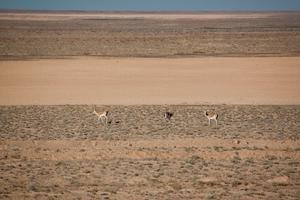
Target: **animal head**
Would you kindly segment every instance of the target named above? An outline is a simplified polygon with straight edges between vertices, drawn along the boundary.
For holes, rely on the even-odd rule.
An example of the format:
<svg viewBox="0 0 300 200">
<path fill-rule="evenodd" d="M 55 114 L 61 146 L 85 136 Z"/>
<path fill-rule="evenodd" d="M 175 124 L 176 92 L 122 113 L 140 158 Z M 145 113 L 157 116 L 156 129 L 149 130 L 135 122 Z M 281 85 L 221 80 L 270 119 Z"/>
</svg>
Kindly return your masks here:
<svg viewBox="0 0 300 200">
<path fill-rule="evenodd" d="M 94 108 L 93 114 L 98 114 Z"/>
</svg>

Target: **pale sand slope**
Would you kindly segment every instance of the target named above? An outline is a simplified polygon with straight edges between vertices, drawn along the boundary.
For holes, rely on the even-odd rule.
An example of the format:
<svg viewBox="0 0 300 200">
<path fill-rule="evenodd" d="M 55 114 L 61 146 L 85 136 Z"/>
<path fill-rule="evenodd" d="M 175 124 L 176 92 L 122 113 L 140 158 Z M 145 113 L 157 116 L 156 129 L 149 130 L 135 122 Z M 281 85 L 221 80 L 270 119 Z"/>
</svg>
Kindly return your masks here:
<svg viewBox="0 0 300 200">
<path fill-rule="evenodd" d="M 184 103 L 192 104 L 300 104 L 300 57 L 286 57 L 214 58 L 210 57 L 202 58 L 178 58 L 174 59 L 150 58 L 101 58 L 80 57 L 67 59 L 48 59 L 21 61 L 0 61 L 0 105 L 36 104 L 180 104 Z"/>
<path fill-rule="evenodd" d="M 89 18 L 98 19 L 142 19 L 167 19 L 171 20 L 178 19 L 190 19 L 205 20 L 212 19 L 210 20 L 219 19 L 230 19 L 234 18 L 239 19 L 246 19 L 265 18 L 274 17 L 279 15 L 282 13 L 250 13 L 244 12 L 246 13 L 240 13 L 236 12 L 230 13 L 226 12 L 222 13 L 212 13 L 214 12 L 208 13 L 184 13 L 180 14 L 176 13 L 177 14 L 171 13 L 75 13 L 77 12 L 66 13 L 62 12 L 58 13 L 32 13 L 4 12 L 0 13 L 0 19 L 5 20 L 59 20 L 82 19 L 91 19 Z"/>
</svg>

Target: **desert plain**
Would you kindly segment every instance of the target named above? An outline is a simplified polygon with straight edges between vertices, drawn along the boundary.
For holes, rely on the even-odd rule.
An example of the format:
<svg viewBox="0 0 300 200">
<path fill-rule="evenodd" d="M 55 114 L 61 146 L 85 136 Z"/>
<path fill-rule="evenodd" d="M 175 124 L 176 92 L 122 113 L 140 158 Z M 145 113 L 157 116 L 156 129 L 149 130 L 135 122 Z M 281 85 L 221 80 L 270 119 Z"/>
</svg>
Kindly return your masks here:
<svg viewBox="0 0 300 200">
<path fill-rule="evenodd" d="M 300 12 L 90 12 L 0 11 L 0 199 L 271 199 L 300 199 Z M 204 114 L 206 110 L 218 112 L 218 126 L 212 121 L 210 127 Z M 103 123 L 92 113 L 94 108 L 99 112 L 109 111 L 107 124 Z M 175 114 L 170 121 L 163 118 L 166 110 Z"/>
</svg>

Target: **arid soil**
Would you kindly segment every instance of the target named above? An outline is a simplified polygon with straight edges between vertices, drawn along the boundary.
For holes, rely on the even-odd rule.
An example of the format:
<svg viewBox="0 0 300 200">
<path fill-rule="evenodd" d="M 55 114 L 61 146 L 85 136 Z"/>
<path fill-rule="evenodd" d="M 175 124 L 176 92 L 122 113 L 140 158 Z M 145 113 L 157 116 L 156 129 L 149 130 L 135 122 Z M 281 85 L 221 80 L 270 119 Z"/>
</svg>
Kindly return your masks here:
<svg viewBox="0 0 300 200">
<path fill-rule="evenodd" d="M 267 199 L 300 200 L 300 20 L 300 12 L 235 12 L 149 13 L 99 12 L 58 12 L 0 11 L 0 199 L 119 199 L 123 200 L 190 199 Z M 213 120 L 210 127 L 204 113 L 207 109 L 219 113 L 218 126 Z M 93 112 L 94 104 L 98 112 L 109 111 L 107 124 L 101 122 Z M 174 116 L 168 122 L 163 116 L 166 111 L 174 112 Z"/>
<path fill-rule="evenodd" d="M 81 13 L 39 13 L 21 12 L 13 13 L 1 11 L 0 16 L 0 56 L 4 59 L 11 57 L 25 58 L 45 56 L 49 57 L 66 56 L 84 56 L 151 57 L 215 56 L 300 56 L 300 12 L 287 12 L 245 13 L 240 12 L 232 13 L 213 12 L 172 14 L 158 13 L 154 14 L 140 13 Z"/>
<path fill-rule="evenodd" d="M 0 198 L 6 199 L 153 199 L 299 199 L 300 193 L 300 134 L 300 106 L 237 106 L 233 105 L 205 106 L 96 106 L 97 111 L 110 110 L 109 123 L 105 125 L 97 120 L 96 116 L 92 114 L 93 106 L 85 105 L 64 106 L 0 106 L 0 150 L 0 181 L 1 185 Z M 220 114 L 218 126 L 213 123 L 209 126 L 203 110 L 214 110 Z M 163 114 L 166 110 L 174 112 L 174 118 L 169 122 L 163 119 Z"/>
</svg>

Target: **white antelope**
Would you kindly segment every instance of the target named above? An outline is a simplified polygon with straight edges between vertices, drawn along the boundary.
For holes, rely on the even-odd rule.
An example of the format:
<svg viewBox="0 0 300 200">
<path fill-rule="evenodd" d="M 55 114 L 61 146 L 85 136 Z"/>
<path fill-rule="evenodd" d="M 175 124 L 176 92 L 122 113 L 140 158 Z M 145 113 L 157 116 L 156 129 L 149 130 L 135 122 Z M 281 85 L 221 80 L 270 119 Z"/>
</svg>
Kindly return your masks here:
<svg viewBox="0 0 300 200">
<path fill-rule="evenodd" d="M 93 114 L 94 114 L 98 117 L 98 121 L 101 120 L 102 124 L 104 119 L 105 119 L 105 122 L 107 125 L 108 121 L 108 113 L 110 112 L 106 111 L 105 111 L 102 113 L 101 114 L 96 111 L 95 106 L 94 109 Z"/>
<path fill-rule="evenodd" d="M 205 115 L 207 118 L 209 122 L 209 126 L 210 126 L 210 122 L 211 120 L 215 120 L 217 126 L 218 116 L 219 115 L 215 112 L 205 111 Z"/>
</svg>

